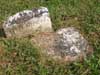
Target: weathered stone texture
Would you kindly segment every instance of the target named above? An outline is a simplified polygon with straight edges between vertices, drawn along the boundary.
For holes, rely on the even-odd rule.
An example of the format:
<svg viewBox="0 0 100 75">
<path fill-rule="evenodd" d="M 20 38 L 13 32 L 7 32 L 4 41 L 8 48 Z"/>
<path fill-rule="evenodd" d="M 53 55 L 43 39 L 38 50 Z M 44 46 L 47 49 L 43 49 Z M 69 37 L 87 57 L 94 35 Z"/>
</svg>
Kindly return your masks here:
<svg viewBox="0 0 100 75">
<path fill-rule="evenodd" d="M 87 50 L 88 44 L 86 40 L 87 39 L 84 39 L 82 35 L 77 31 L 79 30 L 74 29 L 76 28 L 70 27 L 68 28 L 64 28 L 57 31 L 57 33 L 59 36 L 58 44 L 58 48 L 61 52 L 63 55 L 69 55 L 74 56 L 80 54 L 78 53 L 83 53 Z"/>
<path fill-rule="evenodd" d="M 52 32 L 53 30 L 52 29 L 51 18 L 50 20 L 48 9 L 45 7 L 42 7 L 38 8 L 30 10 L 25 10 L 21 12 L 15 14 L 15 15 L 8 17 L 7 21 L 4 22 L 3 27 L 7 37 L 21 37 L 29 35 L 35 32 Z"/>
<path fill-rule="evenodd" d="M 93 50 L 92 49 L 85 38 L 80 34 L 78 30 L 72 27 L 68 27 L 68 28 L 59 29 L 57 32 L 49 33 L 41 33 L 32 38 L 32 41 L 42 49 L 44 53 L 46 53 L 47 56 L 50 56 L 55 59 L 55 58 L 62 59 L 65 61 L 76 61 L 78 59 L 86 57 L 88 53 L 92 54 L 91 53 Z"/>
</svg>

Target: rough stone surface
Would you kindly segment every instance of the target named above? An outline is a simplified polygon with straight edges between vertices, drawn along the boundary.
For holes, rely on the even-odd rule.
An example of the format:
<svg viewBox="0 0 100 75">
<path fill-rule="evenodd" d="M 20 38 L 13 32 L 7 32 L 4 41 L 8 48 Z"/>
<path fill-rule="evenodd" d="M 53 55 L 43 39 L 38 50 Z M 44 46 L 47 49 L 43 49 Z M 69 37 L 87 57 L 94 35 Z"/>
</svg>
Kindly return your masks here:
<svg viewBox="0 0 100 75">
<path fill-rule="evenodd" d="M 48 9 L 45 7 L 39 7 L 41 8 L 37 8 L 30 10 L 25 10 L 21 12 L 19 12 L 12 16 L 8 17 L 8 19 L 4 22 L 3 27 L 7 37 L 19 37 L 26 36 L 35 32 L 52 32 L 53 31 L 52 28 L 51 20 L 50 19 Z"/>
<path fill-rule="evenodd" d="M 58 49 L 61 49 L 61 53 L 63 53 L 65 55 L 69 55 L 74 56 L 82 52 L 86 52 L 84 51 L 86 50 L 88 45 L 87 42 L 83 37 L 75 28 L 71 27 L 72 28 L 65 28 L 58 31 L 57 32 L 58 35 L 60 36 L 58 42 Z"/>
<path fill-rule="evenodd" d="M 63 59 L 65 61 L 74 61 L 78 59 L 80 59 L 86 57 L 89 52 L 91 55 L 92 49 L 89 45 L 87 41 L 79 32 L 79 31 L 72 27 L 67 27 L 69 28 L 65 28 L 61 29 L 54 33 L 55 32 L 51 33 L 41 33 L 32 38 L 32 41 L 37 45 L 41 47 L 39 48 L 42 48 L 44 52 L 45 53 L 49 56 L 53 57 L 54 59 L 56 58 L 57 60 L 57 58 L 62 60 Z"/>
</svg>

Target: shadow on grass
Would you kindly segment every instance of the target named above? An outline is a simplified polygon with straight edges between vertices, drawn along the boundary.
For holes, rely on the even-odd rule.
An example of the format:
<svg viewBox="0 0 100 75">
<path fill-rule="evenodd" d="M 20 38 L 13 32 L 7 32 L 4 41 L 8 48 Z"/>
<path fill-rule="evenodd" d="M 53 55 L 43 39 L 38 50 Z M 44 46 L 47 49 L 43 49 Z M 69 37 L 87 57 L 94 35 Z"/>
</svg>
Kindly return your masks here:
<svg viewBox="0 0 100 75">
<path fill-rule="evenodd" d="M 0 28 L 0 37 L 4 37 L 5 39 L 6 36 L 3 28 Z"/>
</svg>

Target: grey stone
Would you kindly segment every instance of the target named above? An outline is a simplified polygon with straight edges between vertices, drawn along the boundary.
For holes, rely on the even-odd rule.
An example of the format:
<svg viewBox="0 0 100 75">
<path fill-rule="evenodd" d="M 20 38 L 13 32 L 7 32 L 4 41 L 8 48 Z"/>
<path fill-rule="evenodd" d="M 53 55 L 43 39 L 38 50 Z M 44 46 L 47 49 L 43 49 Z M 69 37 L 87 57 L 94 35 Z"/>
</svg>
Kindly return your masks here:
<svg viewBox="0 0 100 75">
<path fill-rule="evenodd" d="M 89 44 L 87 40 L 80 34 L 78 30 L 72 27 L 67 27 L 69 28 L 64 28 L 60 29 L 56 32 L 50 33 L 43 33 L 39 34 L 32 38 L 32 40 L 36 45 L 40 46 L 41 49 L 42 47 L 43 52 L 47 54 L 46 55 L 50 57 L 50 56 L 55 59 L 57 59 L 57 58 L 62 60 L 63 59 L 65 61 L 75 61 L 80 58 L 84 58 L 89 54 L 87 53 L 91 54 L 93 50 L 92 49 L 92 48 Z"/>
<path fill-rule="evenodd" d="M 21 12 L 19 12 L 12 16 L 8 17 L 8 19 L 4 22 L 3 27 L 4 30 L 7 37 L 21 37 L 29 35 L 34 33 L 35 32 L 52 32 L 53 30 L 52 29 L 52 25 L 51 20 L 49 16 L 49 12 L 47 8 L 45 7 L 39 7 L 41 8 L 37 8 L 30 10 L 25 10 Z"/>
<path fill-rule="evenodd" d="M 58 47 L 57 45 L 58 48 L 61 52 L 62 53 L 65 55 L 69 55 L 74 56 L 79 54 L 80 53 L 84 53 L 87 49 L 88 45 L 88 41 L 87 43 L 86 39 L 84 39 L 82 35 L 77 31 L 79 30 L 74 29 L 76 28 L 70 27 L 68 28 L 64 28 L 57 31 L 58 36 L 59 34 Z"/>
</svg>

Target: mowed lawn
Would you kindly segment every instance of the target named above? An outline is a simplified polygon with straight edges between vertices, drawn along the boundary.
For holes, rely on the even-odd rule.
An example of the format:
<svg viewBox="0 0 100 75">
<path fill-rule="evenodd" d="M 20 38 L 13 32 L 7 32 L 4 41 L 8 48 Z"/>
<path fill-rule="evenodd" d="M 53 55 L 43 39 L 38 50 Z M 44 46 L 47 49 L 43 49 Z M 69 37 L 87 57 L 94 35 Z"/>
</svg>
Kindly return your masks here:
<svg viewBox="0 0 100 75">
<path fill-rule="evenodd" d="M 41 55 L 41 50 L 42 49 L 38 48 L 32 44 L 29 37 L 28 38 L 16 39 L 10 39 L 1 37 L 2 33 L 2 31 L 0 31 L 0 75 L 100 75 L 100 0 L 0 0 L 0 26 L 2 27 L 3 22 L 7 19 L 7 17 L 12 15 L 20 11 L 27 9 L 32 9 L 36 7 L 44 6 L 48 8 L 50 13 L 50 15 L 52 22 L 53 28 L 55 31 L 59 29 L 59 28 L 68 27 L 74 27 L 80 30 L 80 31 L 83 35 L 89 42 L 90 45 L 93 46 L 94 52 L 92 56 L 87 58 L 82 62 L 78 62 L 70 63 L 70 64 L 66 62 L 67 63 L 59 63 L 52 60 L 47 60 L 45 56 Z"/>
</svg>

